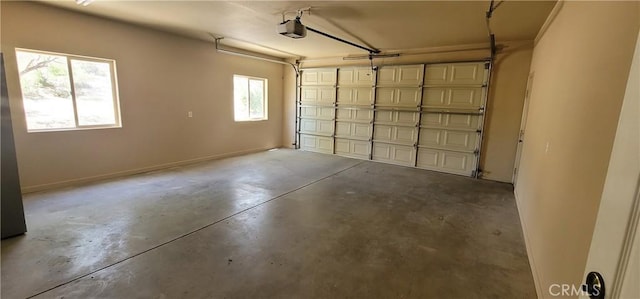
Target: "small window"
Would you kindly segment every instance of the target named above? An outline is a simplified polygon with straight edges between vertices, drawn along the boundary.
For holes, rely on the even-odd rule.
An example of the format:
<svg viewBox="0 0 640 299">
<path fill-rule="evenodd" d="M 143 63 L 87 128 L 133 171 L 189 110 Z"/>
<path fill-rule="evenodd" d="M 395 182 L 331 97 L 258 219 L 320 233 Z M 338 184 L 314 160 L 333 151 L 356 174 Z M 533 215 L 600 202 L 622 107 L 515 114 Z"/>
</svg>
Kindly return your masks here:
<svg viewBox="0 0 640 299">
<path fill-rule="evenodd" d="M 117 127 L 121 127 L 115 70 L 115 61 L 106 59 L 100 59 L 22 49 L 16 49 L 16 55 L 28 132 Z"/>
<path fill-rule="evenodd" d="M 267 79 L 258 78 L 234 75 L 234 117 L 235 121 L 249 121 L 264 120 L 268 119 L 267 98 Z"/>
</svg>

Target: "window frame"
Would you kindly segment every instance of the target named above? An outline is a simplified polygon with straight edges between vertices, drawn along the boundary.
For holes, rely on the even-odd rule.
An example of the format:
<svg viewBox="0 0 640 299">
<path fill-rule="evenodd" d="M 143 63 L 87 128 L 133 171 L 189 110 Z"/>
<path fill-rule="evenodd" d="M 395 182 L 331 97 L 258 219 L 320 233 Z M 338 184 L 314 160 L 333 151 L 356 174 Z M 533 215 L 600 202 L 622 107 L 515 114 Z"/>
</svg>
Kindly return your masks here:
<svg viewBox="0 0 640 299">
<path fill-rule="evenodd" d="M 232 90 L 233 114 L 234 122 L 249 122 L 268 121 L 268 79 L 259 77 L 243 75 L 238 74 L 234 74 L 232 82 L 233 87 Z M 248 112 L 249 116 L 245 119 L 236 119 L 236 111 L 235 88 L 235 77 L 242 78 L 247 78 L 247 90 Z M 263 85 L 262 91 L 263 93 L 262 101 L 263 111 L 263 116 L 260 118 L 250 118 L 251 112 L 250 84 L 251 80 L 262 81 Z"/>
<path fill-rule="evenodd" d="M 23 109 L 25 123 L 25 127 L 28 133 L 71 131 L 102 129 L 122 128 L 122 123 L 117 75 L 116 63 L 115 59 L 102 58 L 64 53 L 49 51 L 20 48 L 15 48 L 16 66 L 20 91 L 21 102 Z M 68 75 L 69 75 L 70 91 L 73 108 L 74 120 L 75 127 L 67 128 L 51 128 L 29 129 L 28 120 L 24 106 L 24 98 L 22 94 L 23 90 L 21 79 L 17 65 L 17 60 L 18 52 L 23 52 L 49 55 L 62 56 L 66 58 Z M 80 125 L 78 117 L 77 102 L 74 82 L 73 77 L 72 60 L 105 63 L 109 64 L 112 94 L 112 104 L 115 124 L 89 125 Z"/>
</svg>

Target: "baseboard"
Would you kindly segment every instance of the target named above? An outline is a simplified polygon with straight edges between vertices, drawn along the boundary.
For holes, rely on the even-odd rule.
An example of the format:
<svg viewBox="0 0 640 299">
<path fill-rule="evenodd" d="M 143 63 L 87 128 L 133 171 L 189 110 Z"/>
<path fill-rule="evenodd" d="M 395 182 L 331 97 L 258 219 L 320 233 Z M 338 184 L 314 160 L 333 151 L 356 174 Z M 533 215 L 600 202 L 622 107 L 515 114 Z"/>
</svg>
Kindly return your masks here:
<svg viewBox="0 0 640 299">
<path fill-rule="evenodd" d="M 202 157 L 186 160 L 178 161 L 141 168 L 128 170 L 117 172 L 94 176 L 57 182 L 38 185 L 28 186 L 21 188 L 23 194 L 36 192 L 59 188 L 85 184 L 103 180 L 116 178 L 154 171 L 175 167 L 188 165 L 206 161 L 226 158 L 254 153 L 268 150 L 273 147 L 266 147 L 264 148 L 258 148 L 221 154 Z"/>
<path fill-rule="evenodd" d="M 531 249 L 531 245 L 528 236 L 529 236 L 527 228 L 525 223 L 523 219 L 523 214 L 520 208 L 521 207 L 516 190 L 514 189 L 514 195 L 523 233 L 528 258 L 531 269 L 532 275 L 534 279 L 534 283 L 538 299 L 539 298 L 545 298 L 544 294 L 545 294 L 540 283 L 540 280 L 533 254 Z"/>
</svg>

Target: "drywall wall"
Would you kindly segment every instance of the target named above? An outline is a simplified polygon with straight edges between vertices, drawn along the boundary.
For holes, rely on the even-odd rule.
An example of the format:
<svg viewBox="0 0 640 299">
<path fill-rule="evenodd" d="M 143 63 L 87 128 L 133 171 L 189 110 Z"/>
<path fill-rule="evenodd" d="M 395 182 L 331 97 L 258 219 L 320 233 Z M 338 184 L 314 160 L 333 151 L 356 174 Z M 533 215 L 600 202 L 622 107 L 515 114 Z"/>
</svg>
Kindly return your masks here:
<svg viewBox="0 0 640 299">
<path fill-rule="evenodd" d="M 490 96 L 488 102 L 488 111 L 480 166 L 483 171 L 483 178 L 493 180 L 511 183 L 513 171 L 519 127 L 532 52 L 532 42 L 526 41 L 519 42 L 501 42 L 502 48 L 495 61 L 490 90 Z M 478 60 L 486 59 L 490 55 L 487 49 L 476 49 L 487 45 L 459 45 L 461 46 L 425 49 L 426 53 L 406 53 L 400 57 L 375 60 L 375 65 L 383 65 Z M 295 73 L 291 71 L 285 71 L 285 92 L 283 132 L 283 145 L 291 147 L 294 142 L 295 130 Z M 351 65 L 367 65 L 369 61 L 345 61 L 338 59 L 319 59 L 302 62 L 302 67 L 342 66 Z"/>
<path fill-rule="evenodd" d="M 619 119 L 599 208 L 586 266 L 583 276 L 592 271 L 596 271 L 602 274 L 606 281 L 609 295 L 619 290 L 614 291 L 615 285 L 623 281 L 614 282 L 614 280 L 625 280 L 621 298 L 640 298 L 640 267 L 640 228 L 636 232 L 635 241 L 626 275 L 622 277 L 617 277 L 615 272 L 626 273 L 623 269 L 619 269 L 619 260 L 624 250 L 627 233 L 627 225 L 635 225 L 630 222 L 634 205 L 640 205 L 637 192 L 640 185 L 640 33 L 637 38 L 636 45 Z"/>
<path fill-rule="evenodd" d="M 535 76 L 531 91 L 521 163 L 515 190 L 531 263 L 540 297 L 550 297 L 549 288 L 552 284 L 573 284 L 577 286 L 581 283 L 606 174 L 640 22 L 640 2 L 574 2 L 565 2 L 534 48 L 531 69 Z"/>
<path fill-rule="evenodd" d="M 282 144 L 282 65 L 216 53 L 213 44 L 114 21 L 67 11 L 35 3 L 3 1 L 1 10 L 2 50 L 6 56 L 8 83 L 21 181 L 24 190 L 31 191 L 44 188 L 178 164 L 184 161 L 192 161 L 277 147 Z M 122 120 L 123 128 L 74 131 L 27 133 L 20 92 L 14 47 L 116 59 Z M 269 121 L 238 123 L 233 121 L 232 74 L 250 75 L 269 79 Z M 188 110 L 193 112 L 193 118 L 186 117 Z"/>
<path fill-rule="evenodd" d="M 513 45 L 496 56 L 491 84 L 483 144 L 483 153 L 480 164 L 483 172 L 482 178 L 511 183 L 513 174 L 521 118 L 533 48 L 532 42 L 527 44 Z"/>
</svg>

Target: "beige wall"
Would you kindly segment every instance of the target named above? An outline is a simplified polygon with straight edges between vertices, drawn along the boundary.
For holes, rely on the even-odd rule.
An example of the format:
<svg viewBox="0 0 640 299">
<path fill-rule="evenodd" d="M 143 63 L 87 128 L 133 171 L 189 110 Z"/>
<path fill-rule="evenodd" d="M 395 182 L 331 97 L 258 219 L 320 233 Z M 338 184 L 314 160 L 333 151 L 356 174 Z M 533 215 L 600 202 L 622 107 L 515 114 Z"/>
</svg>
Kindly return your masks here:
<svg viewBox="0 0 640 299">
<path fill-rule="evenodd" d="M 640 227 L 636 230 L 635 241 L 627 240 L 635 243 L 630 251 L 630 260 L 624 277 L 616 277 L 617 273 L 625 273 L 622 265 L 618 265 L 619 261 L 624 261 L 625 243 L 628 225 L 632 229 L 639 224 L 633 222 L 633 215 L 634 205 L 640 204 L 640 194 L 636 194 L 640 184 L 640 32 L 637 39 L 631 66 L 611 154 L 603 190 L 584 275 L 592 271 L 596 271 L 602 274 L 610 287 L 608 292 L 614 291 L 614 279 L 623 279 L 624 283 L 622 289 L 620 298 L 640 298 L 640 232 Z"/>
<path fill-rule="evenodd" d="M 128 173 L 186 161 L 278 147 L 282 144 L 282 125 L 283 65 L 216 53 L 212 44 L 109 20 L 74 13 L 38 4 L 3 1 L 1 10 L 2 50 L 6 57 L 7 78 L 12 111 L 21 182 L 26 191 L 55 186 L 67 181 L 76 182 L 108 176 L 115 173 Z M 34 133 L 27 133 L 22 106 L 14 51 L 16 47 L 116 59 L 123 128 L 111 129 Z M 269 121 L 238 123 L 233 121 L 232 74 L 241 74 L 267 78 L 269 82 Z M 187 111 L 193 111 L 193 118 L 187 118 Z"/>
<path fill-rule="evenodd" d="M 640 21 L 639 2 L 566 2 L 534 48 L 531 72 L 535 73 L 531 94 L 525 139 L 516 189 L 517 198 L 526 238 L 528 251 L 539 293 L 543 297 L 550 297 L 549 286 L 555 283 L 580 284 L 586 261 L 605 178 Z"/>
<path fill-rule="evenodd" d="M 513 170 L 519 127 L 532 52 L 532 42 L 508 42 L 502 43 L 505 47 L 498 55 L 494 65 L 494 72 L 492 78 L 483 153 L 480 166 L 484 173 L 483 178 L 498 181 L 511 182 Z M 461 46 L 432 49 L 433 53 L 405 55 L 395 58 L 390 58 L 375 60 L 375 65 L 384 65 L 422 63 L 432 63 L 450 61 L 483 60 L 489 56 L 489 50 L 464 50 L 478 46 L 467 46 Z M 290 146 L 294 142 L 295 100 L 295 72 L 287 70 L 285 74 L 285 90 L 283 138 L 285 146 Z M 302 67 L 343 66 L 348 65 L 368 65 L 368 60 L 354 61 L 344 61 L 340 59 L 319 59 L 302 63 Z"/>
<path fill-rule="evenodd" d="M 512 181 L 516 151 L 526 87 L 533 48 L 533 42 L 511 46 L 496 56 L 491 84 L 490 93 L 483 145 L 483 153 L 480 166 L 483 171 L 483 178 L 497 181 L 508 182 Z"/>
</svg>

